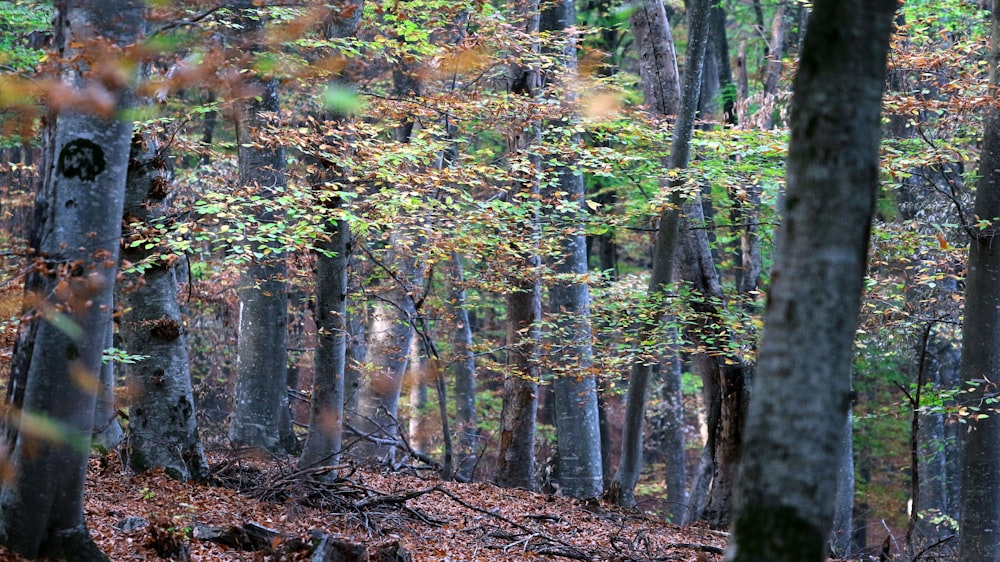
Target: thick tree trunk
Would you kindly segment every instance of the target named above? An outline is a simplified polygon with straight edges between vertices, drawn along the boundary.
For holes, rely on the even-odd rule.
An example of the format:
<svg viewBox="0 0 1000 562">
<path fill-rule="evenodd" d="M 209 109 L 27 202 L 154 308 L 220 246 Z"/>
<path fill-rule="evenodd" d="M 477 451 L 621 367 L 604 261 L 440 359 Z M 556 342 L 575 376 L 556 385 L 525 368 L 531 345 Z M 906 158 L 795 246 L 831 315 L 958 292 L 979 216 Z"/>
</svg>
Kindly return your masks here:
<svg viewBox="0 0 1000 562">
<path fill-rule="evenodd" d="M 241 273 L 239 295 L 239 330 L 236 386 L 229 438 L 237 445 L 261 448 L 274 452 L 292 452 L 287 433 L 290 427 L 283 427 L 283 409 L 288 409 L 286 336 L 288 307 L 286 283 L 287 268 L 284 251 L 276 241 L 254 242 L 249 249 L 254 255 Z M 276 198 L 285 188 L 285 149 L 261 138 L 260 134 L 267 124 L 264 112 L 276 116 L 279 111 L 277 80 L 252 77 L 247 82 L 257 95 L 234 101 L 238 150 L 240 184 L 266 199 Z M 248 49 L 257 49 L 262 42 L 263 23 L 252 8 L 244 7 L 240 20 L 243 30 L 241 36 Z M 256 219 L 264 228 L 282 221 L 282 211 L 261 208 Z M 265 251 L 257 250 L 264 245 Z"/>
<path fill-rule="evenodd" d="M 10 392 L 22 402 L 9 405 L 17 414 L 18 434 L 9 457 L 17 478 L 5 482 L 0 501 L 0 533 L 6 546 L 32 559 L 41 556 L 74 560 L 107 560 L 92 541 L 84 523 L 83 492 L 102 358 L 111 317 L 132 122 L 115 118 L 128 106 L 131 96 L 120 90 L 109 92 L 119 100 L 105 114 L 72 112 L 50 115 L 47 121 L 45 182 L 36 200 L 34 248 L 47 267 L 32 272 L 26 301 L 36 307 L 29 324 L 33 341 L 18 350 L 32 352 L 31 356 L 17 363 L 24 373 L 12 373 L 12 386 L 23 380 L 23 394 L 16 388 Z M 60 61 L 69 61 L 61 74 L 65 85 L 78 91 L 88 88 L 106 88 L 98 82 L 88 83 L 86 58 L 81 51 L 99 41 L 120 47 L 134 42 L 142 31 L 142 2 L 125 0 L 56 1 L 55 39 Z"/>
<path fill-rule="evenodd" d="M 171 477 L 181 480 L 206 480 L 209 474 L 207 461 L 199 438 L 192 392 L 186 337 L 178 299 L 174 262 L 177 258 L 164 248 L 147 248 L 145 243 L 130 244 L 130 239 L 141 240 L 144 234 L 140 231 L 131 231 L 122 246 L 121 257 L 123 264 L 119 298 L 123 312 L 119 320 L 119 330 L 123 349 L 129 354 L 147 356 L 143 360 L 123 366 L 128 382 L 130 398 L 128 444 L 129 463 L 138 472 L 162 466 Z M 133 224 L 148 224 L 166 215 L 169 181 L 161 149 L 153 136 L 137 134 L 133 139 L 126 188 L 123 224 L 128 229 Z"/>
<path fill-rule="evenodd" d="M 816 0 L 795 82 L 782 230 L 779 235 L 753 396 L 746 428 L 733 531 L 726 559 L 731 562 L 770 561 L 804 562 L 825 560 L 831 528 L 846 418 L 851 402 L 852 347 L 866 266 L 869 235 L 878 183 L 880 114 L 886 59 L 896 0 Z"/>
<path fill-rule="evenodd" d="M 568 162 L 555 170 L 558 175 L 558 190 L 571 205 L 566 212 L 558 212 L 552 218 L 560 233 L 560 259 L 553 266 L 553 270 L 568 280 L 555 282 L 549 289 L 551 313 L 555 315 L 563 364 L 557 367 L 553 383 L 558 459 L 558 480 L 561 493 L 570 497 L 595 498 L 603 494 L 603 483 L 596 379 L 593 372 L 590 317 L 590 291 L 585 279 L 589 269 L 583 226 L 587 211 L 584 202 L 585 189 L 583 175 L 570 169 L 574 162 Z M 569 102 L 573 100 L 572 84 L 577 69 L 576 38 L 572 35 L 576 16 L 575 5 L 572 0 L 561 0 L 541 11 L 540 31 L 566 34 L 561 55 L 567 89 L 563 92 Z M 569 141 L 576 144 L 580 135 L 572 135 Z"/>
<path fill-rule="evenodd" d="M 541 374 L 539 359 L 540 320 L 542 315 L 540 273 L 541 260 L 537 253 L 539 218 L 536 210 L 522 227 L 521 240 L 522 247 L 509 280 L 510 292 L 507 297 L 506 337 L 507 343 L 505 377 L 503 392 L 503 409 L 500 422 L 500 450 L 496 481 L 501 486 L 535 489 L 535 434 L 538 405 L 538 384 Z M 541 140 L 540 125 L 533 121 L 525 124 L 523 129 L 511 131 L 511 157 L 524 157 L 530 160 L 529 172 L 516 188 L 521 204 L 532 204 L 540 196 L 540 186 L 537 172 L 541 163 L 537 156 L 514 154 L 522 149 L 539 144 Z M 515 66 L 511 71 L 511 94 L 537 97 L 541 78 L 537 70 L 529 67 Z M 515 4 L 525 33 L 530 36 L 537 34 L 539 27 L 539 0 L 529 0 Z M 533 49 L 539 49 L 532 36 Z"/>
<path fill-rule="evenodd" d="M 1000 216 L 1000 109 L 993 104 L 986 111 L 980 155 L 980 179 L 977 186 L 974 212 L 976 217 L 991 221 L 987 228 L 969 231 L 972 237 L 968 264 L 961 369 L 964 388 L 970 389 L 962 397 L 963 406 L 970 408 L 962 434 L 962 484 L 960 506 L 960 531 L 958 560 L 999 561 L 1000 557 L 1000 467 L 996 454 L 1000 449 L 1000 418 L 995 409 L 982 408 L 997 390 L 1000 379 L 1000 284 L 1000 245 L 996 244 L 996 236 L 1000 229 L 996 217 Z M 996 90 L 1000 85 L 1000 16 L 995 1 L 992 13 L 992 43 L 989 57 L 991 94 L 995 101 L 999 97 Z"/>
<path fill-rule="evenodd" d="M 503 389 L 504 404 L 501 416 L 499 465 L 496 481 L 501 486 L 535 489 L 535 453 L 534 449 L 535 425 L 538 403 L 537 395 L 540 370 L 538 359 L 539 321 L 541 317 L 541 301 L 540 286 L 535 272 L 539 266 L 536 256 L 524 264 L 529 269 L 528 278 L 522 280 L 513 288 L 517 291 L 508 295 L 507 330 L 507 374 Z"/>
</svg>

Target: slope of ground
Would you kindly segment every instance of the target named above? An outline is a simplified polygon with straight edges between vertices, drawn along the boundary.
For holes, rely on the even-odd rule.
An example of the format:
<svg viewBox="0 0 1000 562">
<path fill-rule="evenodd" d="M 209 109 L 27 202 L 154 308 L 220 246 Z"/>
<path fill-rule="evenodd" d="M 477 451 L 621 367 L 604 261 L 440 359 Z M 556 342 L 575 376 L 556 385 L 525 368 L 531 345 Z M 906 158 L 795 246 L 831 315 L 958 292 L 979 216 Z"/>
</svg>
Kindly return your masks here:
<svg viewBox="0 0 1000 562">
<path fill-rule="evenodd" d="M 334 478 L 330 471 L 297 472 L 293 465 L 276 460 L 241 458 L 231 454 L 214 456 L 213 471 L 217 484 L 212 486 L 172 481 L 160 473 L 132 474 L 114 457 L 92 460 L 88 477 L 85 516 L 98 545 L 116 561 L 172 559 L 185 560 L 316 560 L 315 545 L 326 539 L 325 546 L 340 542 L 366 546 L 371 560 L 553 560 L 720 561 L 726 534 L 699 527 L 677 527 L 636 512 L 554 496 L 499 488 L 487 483 L 461 484 L 410 474 L 342 465 Z"/>
</svg>

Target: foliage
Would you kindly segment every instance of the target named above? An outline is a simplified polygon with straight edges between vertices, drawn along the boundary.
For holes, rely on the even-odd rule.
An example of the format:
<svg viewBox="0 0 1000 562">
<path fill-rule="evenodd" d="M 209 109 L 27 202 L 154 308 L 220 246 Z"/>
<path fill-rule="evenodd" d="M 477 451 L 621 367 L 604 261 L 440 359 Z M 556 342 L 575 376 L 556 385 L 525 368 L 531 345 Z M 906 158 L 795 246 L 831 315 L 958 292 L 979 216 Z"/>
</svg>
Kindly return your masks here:
<svg viewBox="0 0 1000 562">
<path fill-rule="evenodd" d="M 124 265 L 133 272 L 186 261 L 188 321 L 200 401 L 224 411 L 232 369 L 232 293 L 239 268 L 280 248 L 293 255 L 289 281 L 309 295 L 314 256 L 333 221 L 346 220 L 355 238 L 351 259 L 353 314 L 385 298 L 395 276 L 390 251 L 411 255 L 425 271 L 417 315 L 448 361 L 447 333 L 453 326 L 441 278 L 456 254 L 467 264 L 463 287 L 472 319 L 480 378 L 476 405 L 483 434 L 494 433 L 501 406 L 497 393 L 508 353 L 501 324 L 512 277 L 538 274 L 544 283 L 579 281 L 590 287 L 594 374 L 610 397 L 620 393 L 629 365 L 638 358 L 653 362 L 669 348 L 686 355 L 700 351 L 753 362 L 769 274 L 783 180 L 788 131 L 704 124 L 695 134 L 692 167 L 672 176 L 660 164 L 670 147 L 671 122 L 654 120 L 643 110 L 628 30 L 629 9 L 621 3 L 593 0 L 578 9 L 579 70 L 564 72 L 557 51 L 566 37 L 558 34 L 526 35 L 515 17 L 489 2 L 424 0 L 396 3 L 368 2 L 354 37 L 329 39 L 316 24 L 329 14 L 326 4 L 309 2 L 258 8 L 268 36 L 263 50 L 245 50 L 232 36 L 240 24 L 232 11 L 204 1 L 154 2 L 146 43 L 127 52 L 116 64 L 150 63 L 151 75 L 137 90 L 158 103 L 133 115 L 145 130 L 161 139 L 175 178 L 169 187 L 170 214 L 147 224 L 132 224 L 125 245 L 157 251 L 141 263 Z M 931 320 L 951 327 L 961 321 L 965 230 L 987 221 L 969 212 L 982 109 L 987 101 L 984 52 L 988 19 L 975 1 L 904 2 L 888 82 L 879 218 L 873 228 L 870 269 L 856 345 L 856 457 L 874 476 L 859 487 L 887 519 L 901 511 L 907 407 L 900 389 L 915 385 L 917 333 Z M 654 224 L 674 194 L 660 183 L 674 178 L 682 195 L 703 194 L 711 208 L 708 224 L 725 294 L 711 303 L 722 313 L 709 325 L 696 313 L 701 295 L 681 283 L 655 298 L 646 295 Z M 51 6 L 48 2 L 20 0 L 0 4 L 0 147 L 34 138 L 40 100 L 52 103 L 57 90 L 48 78 L 62 63 L 25 44 L 27 33 L 47 29 Z M 239 186 L 232 112 L 234 100 L 257 95 L 242 79 L 255 74 L 280 80 L 282 106 L 252 142 L 285 147 L 288 185 L 265 198 L 265 186 Z M 729 15 L 730 50 L 745 46 L 751 96 L 762 88 L 760 70 L 766 63 L 763 23 L 774 6 L 757 15 L 751 2 L 722 2 Z M 615 243 L 618 269 L 570 277 L 552 270 L 561 258 L 560 235 L 571 231 Z M 564 350 L 561 311 L 545 310 L 542 382 L 582 373 Z M 761 244 L 762 275 L 758 289 L 740 293 L 736 283 L 749 222 Z M 928 384 L 921 407 L 959 419 L 981 413 L 957 402 L 961 389 Z M 516 64 L 539 69 L 545 80 L 536 99 L 516 93 L 509 71 Z M 566 165 L 584 175 L 588 192 L 582 206 L 557 190 L 557 170 Z M 681 327 L 728 332 L 735 345 L 699 347 L 674 337 Z M 796 3 L 788 16 L 786 62 L 794 67 L 794 51 L 803 3 Z M 663 307 L 672 319 L 641 342 L 634 327 Z M 545 263 L 536 272 L 512 269 L 521 253 L 536 246 Z M 527 143 L 519 134 L 529 122 L 545 122 L 541 143 Z M 515 186 L 537 177 L 544 196 L 524 195 Z M 685 40 L 681 2 L 671 2 L 678 40 Z M 282 222 L 263 222 L 257 218 L 260 208 L 283 212 Z M 791 73 L 784 73 L 776 115 L 781 115 Z M 106 359 L 121 362 L 142 360 L 110 349 Z M 540 216 L 539 230 L 526 237 L 522 224 Z M 685 391 L 691 397 L 701 382 L 688 376 Z M 4 269 L 4 282 L 18 278 L 18 267 Z M 418 86 L 400 92 L 406 80 Z M 85 109 L 97 101 L 76 100 Z M 940 337 L 955 340 L 949 327 Z"/>
</svg>

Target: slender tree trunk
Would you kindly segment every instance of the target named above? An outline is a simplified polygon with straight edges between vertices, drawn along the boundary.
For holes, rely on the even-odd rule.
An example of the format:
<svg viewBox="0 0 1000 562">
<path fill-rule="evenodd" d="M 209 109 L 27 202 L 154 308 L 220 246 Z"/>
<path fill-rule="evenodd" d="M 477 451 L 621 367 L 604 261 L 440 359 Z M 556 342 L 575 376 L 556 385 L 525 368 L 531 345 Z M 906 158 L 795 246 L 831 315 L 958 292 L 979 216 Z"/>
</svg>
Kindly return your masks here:
<svg viewBox="0 0 1000 562">
<path fill-rule="evenodd" d="M 166 215 L 170 183 L 161 149 L 153 136 L 140 134 L 133 137 L 122 222 L 129 231 L 121 251 L 122 269 L 119 297 L 123 311 L 118 323 L 122 346 L 127 353 L 147 357 L 137 363 L 122 365 L 128 381 L 130 399 L 128 443 L 129 463 L 137 472 L 162 467 L 172 477 L 181 480 L 206 480 L 209 476 L 208 464 L 199 437 L 190 375 L 186 336 L 177 295 L 176 257 L 163 247 L 146 248 L 141 227 L 132 231 L 134 224 L 149 224 Z"/>
<path fill-rule="evenodd" d="M 853 516 L 855 485 L 852 417 L 849 412 L 845 422 L 842 436 L 843 450 L 838 464 L 837 483 L 835 494 L 833 527 L 830 539 L 831 553 L 840 558 L 847 558 L 852 554 L 853 532 Z"/>
<path fill-rule="evenodd" d="M 667 520 L 673 523 L 681 523 L 688 500 L 686 485 L 687 477 L 684 433 L 685 427 L 682 385 L 682 363 L 678 355 L 671 353 L 660 361 L 661 395 L 664 411 L 660 419 L 663 437 L 662 441 L 664 464 L 665 499 L 669 510 Z"/>
<path fill-rule="evenodd" d="M 103 351 L 111 318 L 132 123 L 117 117 L 130 105 L 131 95 L 121 89 L 109 92 L 117 101 L 103 112 L 86 113 L 69 110 L 47 116 L 45 182 L 36 199 L 34 248 L 44 266 L 29 274 L 27 301 L 36 307 L 29 319 L 31 345 L 19 346 L 19 352 L 31 351 L 31 356 L 14 363 L 26 371 L 12 374 L 12 387 L 21 381 L 23 388 L 9 391 L 21 401 L 9 405 L 9 414 L 19 430 L 9 458 L 17 478 L 5 482 L 0 499 L 0 533 L 6 546 L 32 559 L 42 556 L 72 560 L 107 560 L 92 541 L 84 521 L 83 492 Z M 79 92 L 87 88 L 106 88 L 88 76 L 87 59 L 83 51 L 96 43 L 119 48 L 135 42 L 142 31 L 142 2 L 122 0 L 56 1 L 55 38 L 59 61 L 66 61 L 61 77 L 64 85 Z M 43 427 L 55 429 L 55 434 L 37 431 Z"/>
<path fill-rule="evenodd" d="M 652 107 L 671 110 L 669 99 L 679 100 L 670 153 L 663 165 L 668 169 L 684 170 L 689 165 L 690 147 L 699 100 L 703 63 L 706 50 L 709 0 L 696 0 L 689 3 L 689 39 L 686 59 L 688 63 L 683 84 L 669 88 L 642 87 L 645 94 L 664 96 L 646 104 Z M 647 391 L 652 368 L 651 361 L 639 359 L 633 365 L 626 398 L 626 417 L 623 432 L 622 456 L 613 487 L 613 499 L 624 505 L 634 504 L 633 490 L 641 468 L 642 427 Z M 684 205 L 686 212 L 702 213 L 700 199 L 685 205 L 679 192 L 680 182 L 673 179 L 666 188 L 672 190 L 671 205 L 661 214 L 654 252 L 653 266 L 647 295 L 653 300 L 665 297 L 665 292 L 673 280 L 673 269 L 680 239 L 681 214 L 679 210 Z M 629 18 L 640 52 L 663 53 L 674 54 L 665 12 L 643 2 Z M 672 75 L 676 76 L 676 60 L 660 60 L 656 69 L 643 70 L 642 55 L 640 55 L 641 81 L 660 79 L 673 84 L 679 84 Z M 638 326 L 641 340 L 648 340 L 664 317 L 661 307 L 654 317 Z M 639 39 L 654 42 L 657 46 L 643 46 Z M 672 72 L 661 73 L 663 68 L 672 68 Z"/>
<path fill-rule="evenodd" d="M 343 436 L 348 335 L 348 274 L 351 237 L 347 221 L 340 215 L 345 203 L 340 193 L 319 193 L 316 194 L 330 212 L 326 218 L 325 238 L 319 241 L 316 257 L 316 307 L 315 318 L 317 333 L 309 429 L 299 461 L 299 466 L 314 466 L 337 463 L 343 446 Z M 354 0 L 329 11 L 324 21 L 324 36 L 329 39 L 353 36 L 361 17 L 364 0 Z M 321 178 L 314 178 L 321 186 L 326 184 L 317 181 L 338 170 L 327 169 Z M 345 143 L 341 150 L 349 150 Z"/>
<path fill-rule="evenodd" d="M 116 370 L 114 361 L 106 361 L 101 365 L 100 378 L 100 384 L 97 394 L 92 441 L 95 448 L 101 451 L 107 452 L 116 448 L 125 438 L 124 432 L 118 420 L 118 411 L 115 399 L 115 380 Z M 114 347 L 114 323 L 109 323 L 107 327 L 107 334 L 105 338 L 105 350 Z"/>
<path fill-rule="evenodd" d="M 986 228 L 970 230 L 971 239 L 966 289 L 961 370 L 964 388 L 968 389 L 962 397 L 963 405 L 969 409 L 961 444 L 962 460 L 960 515 L 959 560 L 999 561 L 1000 555 L 1000 465 L 997 461 L 997 452 L 1000 448 L 1000 417 L 994 408 L 985 405 L 996 392 L 1000 374 L 1000 297 L 1000 245 L 995 243 L 1000 227 L 995 217 L 1000 216 L 1000 108 L 991 104 L 986 110 L 980 156 L 980 178 L 977 186 L 974 212 L 976 217 L 991 221 Z M 992 34 L 989 58 L 991 97 L 997 101 L 1000 84 L 1000 8 L 995 1 L 991 14 Z"/>
<path fill-rule="evenodd" d="M 639 54 L 640 82 L 649 111 L 658 117 L 678 114 L 681 96 L 679 76 L 670 25 L 662 2 L 655 0 L 643 0 L 636 3 L 629 20 Z M 633 492 L 642 467 L 643 427 L 648 390 L 653 368 L 653 358 L 639 357 L 632 362 L 626 396 L 621 455 L 618 468 L 609 490 L 612 501 L 629 506 L 634 504 Z M 661 214 L 653 252 L 653 266 L 647 291 L 651 301 L 664 297 L 673 280 L 672 268 L 678 240 L 681 199 L 677 194 L 671 196 L 671 203 Z M 650 339 L 657 330 L 663 316 L 662 308 L 653 317 L 639 323 L 637 327 L 641 342 Z M 673 151 L 661 164 L 666 168 L 673 168 Z M 661 189 L 671 189 L 669 182 L 661 179 Z M 677 125 L 674 134 L 684 136 L 684 131 Z"/>
<path fill-rule="evenodd" d="M 735 111 L 736 93 L 733 81 L 733 73 L 730 61 L 729 45 L 726 24 L 727 16 L 723 2 L 718 2 L 711 5 L 710 24 L 710 40 L 714 46 L 713 52 L 717 62 L 718 76 L 721 93 L 721 107 L 725 122 L 731 125 L 736 125 L 736 115 Z"/>
<path fill-rule="evenodd" d="M 452 253 L 451 294 L 450 301 L 454 318 L 451 339 L 455 357 L 451 363 L 454 378 L 456 413 L 456 428 L 458 435 L 456 477 L 462 480 L 472 481 L 478 458 L 478 430 L 476 414 L 476 365 L 473 353 L 473 337 L 464 288 L 464 276 L 460 255 Z"/>
<path fill-rule="evenodd" d="M 777 245 L 753 397 L 746 428 L 733 529 L 726 559 L 731 562 L 804 562 L 825 560 L 832 526 L 845 423 L 851 401 L 852 348 L 866 266 L 869 235 L 878 183 L 880 114 L 888 47 L 897 0 L 816 0 L 794 86 L 782 230 Z"/>
<path fill-rule="evenodd" d="M 328 219 L 327 239 L 320 242 L 317 257 L 317 279 L 316 312 L 317 340 L 309 429 L 299 463 L 303 467 L 333 464 L 337 461 L 342 448 L 345 393 L 344 378 L 347 338 L 347 280 L 350 232 L 346 221 L 331 215 Z M 341 199 L 334 195 L 330 204 L 335 212 L 342 204 Z"/>
<path fill-rule="evenodd" d="M 773 129 L 773 114 L 775 109 L 777 90 L 783 64 L 783 58 L 786 4 L 780 1 L 776 7 L 772 22 L 770 41 L 767 50 L 767 59 L 765 67 L 761 106 L 756 117 L 761 129 L 768 130 Z"/>
</svg>

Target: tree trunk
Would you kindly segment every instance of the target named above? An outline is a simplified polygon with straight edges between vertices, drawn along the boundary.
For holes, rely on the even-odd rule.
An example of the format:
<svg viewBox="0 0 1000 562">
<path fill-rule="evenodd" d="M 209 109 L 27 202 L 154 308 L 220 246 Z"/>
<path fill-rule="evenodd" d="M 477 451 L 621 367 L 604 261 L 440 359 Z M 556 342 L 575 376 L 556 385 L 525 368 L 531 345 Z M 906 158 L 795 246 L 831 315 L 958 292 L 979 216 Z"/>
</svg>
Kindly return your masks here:
<svg viewBox="0 0 1000 562">
<path fill-rule="evenodd" d="M 537 211 L 533 211 L 519 236 L 521 245 L 509 281 L 511 291 L 507 297 L 506 339 L 507 344 L 503 402 L 500 424 L 500 447 L 496 483 L 505 487 L 535 488 L 535 433 L 538 404 L 538 383 L 541 375 L 539 361 L 540 322 L 542 313 L 540 275 L 541 260 L 537 253 L 539 218 Z M 531 120 L 518 130 L 512 130 L 509 142 L 512 155 L 529 159 L 529 174 L 514 188 L 517 204 L 533 205 L 540 195 L 539 176 L 540 158 L 533 155 L 518 156 L 517 152 L 541 142 L 540 124 Z M 511 95 L 525 95 L 532 100 L 539 94 L 540 78 L 537 69 L 518 65 L 511 69 Z M 539 0 L 528 0 L 516 5 L 521 24 L 536 53 L 538 48 L 535 36 L 539 29 Z"/>
<path fill-rule="evenodd" d="M 46 267 L 34 270 L 25 285 L 33 291 L 25 296 L 36 309 L 29 324 L 33 340 L 18 351 L 31 350 L 31 357 L 15 363 L 25 372 L 12 374 L 12 386 L 23 380 L 23 394 L 16 387 L 9 391 L 22 402 L 8 405 L 15 413 L 18 434 L 9 458 L 17 478 L 5 482 L 0 501 L 0 533 L 6 546 L 32 559 L 42 556 L 72 560 L 107 560 L 91 539 L 84 522 L 83 493 L 103 351 L 111 318 L 132 123 L 115 117 L 129 106 L 132 96 L 120 89 L 108 93 L 117 98 L 114 108 L 93 107 L 94 113 L 70 111 L 48 115 L 46 134 L 45 182 L 36 199 L 34 248 Z M 119 48 L 134 42 L 142 32 L 142 2 L 125 0 L 56 1 L 55 32 L 60 61 L 68 61 L 61 75 L 64 85 L 79 92 L 86 88 L 106 88 L 100 82 L 90 82 L 84 50 L 101 40 Z"/>
<path fill-rule="evenodd" d="M 767 50 L 767 60 L 765 64 L 764 79 L 761 103 L 761 107 L 755 117 L 760 129 L 769 130 L 773 128 L 773 115 L 776 108 L 776 102 L 777 88 L 783 65 L 782 59 L 783 57 L 786 4 L 780 1 L 776 7 L 772 22 L 770 41 Z"/>
<path fill-rule="evenodd" d="M 961 434 L 962 484 L 960 503 L 960 531 L 958 560 L 999 561 L 1000 555 L 1000 465 L 997 461 L 997 452 L 1000 448 L 1000 417 L 994 408 L 983 408 L 995 394 L 1000 375 L 1000 288 L 1000 245 L 996 244 L 996 235 L 1000 230 L 996 217 L 1000 216 L 1000 109 L 992 104 L 986 111 L 980 155 L 980 178 L 977 186 L 974 210 L 975 217 L 990 221 L 988 227 L 970 231 L 971 239 L 966 289 L 961 370 L 964 388 L 969 389 L 962 396 L 962 406 L 968 407 L 968 415 L 963 418 L 967 426 Z M 1000 85 L 1000 15 L 994 2 L 991 18 L 992 27 L 991 50 L 989 55 L 991 95 L 995 101 L 999 97 L 996 90 Z"/>
<path fill-rule="evenodd" d="M 348 223 L 340 214 L 345 203 L 339 193 L 323 193 L 317 188 L 317 198 L 331 211 L 325 218 L 325 237 L 319 241 L 316 256 L 316 305 L 315 320 L 317 332 L 309 428 L 299 461 L 300 466 L 305 467 L 336 463 L 343 447 L 343 437 L 348 331 L 348 314 L 347 307 L 349 258 L 351 239 Z M 324 22 L 324 36 L 328 39 L 348 37 L 354 34 L 362 14 L 363 0 L 353 0 L 327 12 Z M 328 174 L 340 175 L 337 170 L 321 166 L 325 171 L 314 179 L 315 184 L 323 185 Z M 349 150 L 346 141 L 340 150 Z"/>
<path fill-rule="evenodd" d="M 288 306 L 286 284 L 287 268 L 284 251 L 277 241 L 270 240 L 263 242 L 255 242 L 246 250 L 252 253 L 252 259 L 241 272 L 239 294 L 239 330 L 236 386 L 229 438 L 237 445 L 261 448 L 278 453 L 290 452 L 286 428 L 282 427 L 282 410 L 288 408 L 286 338 Z M 248 79 L 248 86 L 258 94 L 234 101 L 238 150 L 240 185 L 271 201 L 280 195 L 286 185 L 284 148 L 262 140 L 259 133 L 267 126 L 266 112 L 276 117 L 279 109 L 277 80 L 255 76 Z M 262 20 L 253 8 L 241 7 L 239 20 L 243 28 L 241 36 L 247 50 L 259 49 L 264 40 Z M 256 220 L 263 227 L 279 223 L 283 218 L 282 211 L 260 208 Z"/>
<path fill-rule="evenodd" d="M 100 384 L 97 394 L 92 441 L 93 446 L 99 451 L 108 452 L 119 446 L 125 437 L 124 432 L 118 420 L 118 411 L 115 399 L 115 361 L 103 361 L 100 373 Z M 108 323 L 104 349 L 106 350 L 114 347 L 114 323 Z"/>
<path fill-rule="evenodd" d="M 554 315 L 563 364 L 555 367 L 553 383 L 558 459 L 558 481 L 561 494 L 579 498 L 597 498 L 603 493 L 603 483 L 596 379 L 593 372 L 590 317 L 590 291 L 585 279 L 589 269 L 583 223 L 586 217 L 584 177 L 571 169 L 573 162 L 567 162 L 555 170 L 558 175 L 557 189 L 570 205 L 566 211 L 558 212 L 551 218 L 560 234 L 560 259 L 551 267 L 561 279 L 549 287 L 551 311 Z M 566 34 L 560 58 L 565 74 L 565 100 L 571 103 L 574 99 L 572 84 L 577 70 L 576 39 L 573 35 L 576 13 L 573 0 L 561 0 L 542 10 L 540 17 L 540 31 Z M 574 144 L 580 141 L 578 133 L 566 140 Z"/>
<path fill-rule="evenodd" d="M 460 255 L 452 252 L 451 293 L 450 301 L 453 315 L 453 326 L 451 332 L 451 339 L 455 358 L 451 363 L 454 380 L 456 412 L 456 429 L 458 433 L 458 446 L 456 452 L 456 478 L 471 482 L 478 459 L 478 430 L 476 414 L 476 364 L 473 352 L 473 338 L 464 287 L 464 276 Z"/>
<path fill-rule="evenodd" d="M 123 365 L 129 389 L 128 461 L 137 472 L 162 467 L 169 476 L 181 480 L 206 480 L 209 476 L 208 464 L 199 438 L 193 399 L 186 338 L 178 298 L 174 263 L 177 257 L 162 247 L 146 248 L 141 228 L 134 230 L 133 224 L 150 224 L 167 214 L 169 180 L 160 146 L 152 135 L 137 134 L 132 141 L 122 223 L 128 235 L 121 250 L 122 268 L 119 296 L 123 311 L 119 320 L 121 345 L 128 354 L 147 356 L 136 363 Z"/>
<path fill-rule="evenodd" d="M 855 485 L 852 417 L 848 411 L 842 435 L 843 450 L 838 464 L 837 483 L 834 504 L 834 515 L 832 532 L 830 538 L 831 553 L 840 558 L 847 558 L 852 554 L 853 532 L 853 517 Z"/>
<path fill-rule="evenodd" d="M 681 97 L 676 58 L 669 22 L 662 2 L 655 0 L 642 0 L 635 4 L 629 20 L 639 54 L 640 84 L 649 111 L 660 118 L 678 113 Z M 617 503 L 628 506 L 634 505 L 633 491 L 642 467 L 643 426 L 648 388 L 652 374 L 654 358 L 638 356 L 632 363 L 626 396 L 626 409 L 623 427 L 621 457 L 610 491 L 611 499 Z M 647 293 L 651 300 L 664 297 L 673 280 L 672 270 L 678 239 L 680 196 L 675 193 L 671 198 L 671 203 L 661 214 L 653 252 L 653 265 Z M 638 323 L 639 340 L 645 341 L 653 337 L 664 315 L 661 307 L 653 317 Z M 667 169 L 673 168 L 673 152 L 660 163 Z M 661 179 L 661 189 L 671 189 L 670 183 Z M 674 135 L 684 136 L 684 131 L 679 127 L 675 127 Z"/>
<path fill-rule="evenodd" d="M 365 435 L 380 438 L 381 442 L 364 441 L 360 443 L 361 455 L 389 462 L 394 461 L 395 447 L 387 442 L 400 439 L 399 414 L 399 401 L 414 339 L 414 324 L 417 319 L 416 303 L 423 281 L 423 272 L 414 257 L 406 238 L 412 236 L 419 238 L 417 229 L 410 230 L 404 224 L 396 224 L 389 237 L 389 249 L 383 263 L 375 265 L 382 268 L 388 288 L 373 306 L 373 320 L 368 351 L 374 370 L 367 381 L 362 384 L 359 405 L 359 426 Z M 414 63 L 403 61 L 393 70 L 393 93 L 402 98 L 420 96 L 421 85 Z M 415 122 L 408 119 L 393 131 L 397 143 L 409 143 Z M 421 243 L 417 238 L 409 242 L 418 248 Z"/>
<path fill-rule="evenodd" d="M 669 511 L 667 517 L 668 522 L 680 524 L 684 517 L 684 510 L 688 502 L 687 487 L 687 476 L 684 433 L 685 427 L 682 385 L 682 361 L 676 354 L 669 354 L 660 361 L 661 396 L 663 412 L 660 418 L 662 437 L 662 452 L 664 463 L 665 500 Z"/>
<path fill-rule="evenodd" d="M 317 256 L 317 275 L 316 314 L 317 340 L 309 428 L 299 463 L 303 467 L 335 464 L 342 449 L 345 393 L 344 378 L 346 356 L 347 324 L 347 280 L 350 232 L 346 220 L 328 217 L 328 239 L 320 241 Z M 339 197 L 334 196 L 334 201 L 331 205 L 334 211 L 342 204 Z"/>
<path fill-rule="evenodd" d="M 726 26 L 727 17 L 724 4 L 720 2 L 711 5 L 710 22 L 710 41 L 714 46 L 713 53 L 716 60 L 721 97 L 720 101 L 724 120 L 727 124 L 736 125 L 735 103 L 736 99 L 736 93 L 733 81 L 733 73 L 730 62 L 729 45 Z"/>
<path fill-rule="evenodd" d="M 843 434 L 851 399 L 852 348 L 865 271 L 870 228 L 878 182 L 880 113 L 888 46 L 896 0 L 816 0 L 794 87 L 782 230 L 779 235 L 753 396 L 746 428 L 733 531 L 726 559 L 731 562 L 770 561 L 825 561 L 834 512 L 837 478 L 843 447 Z"/>
</svg>

